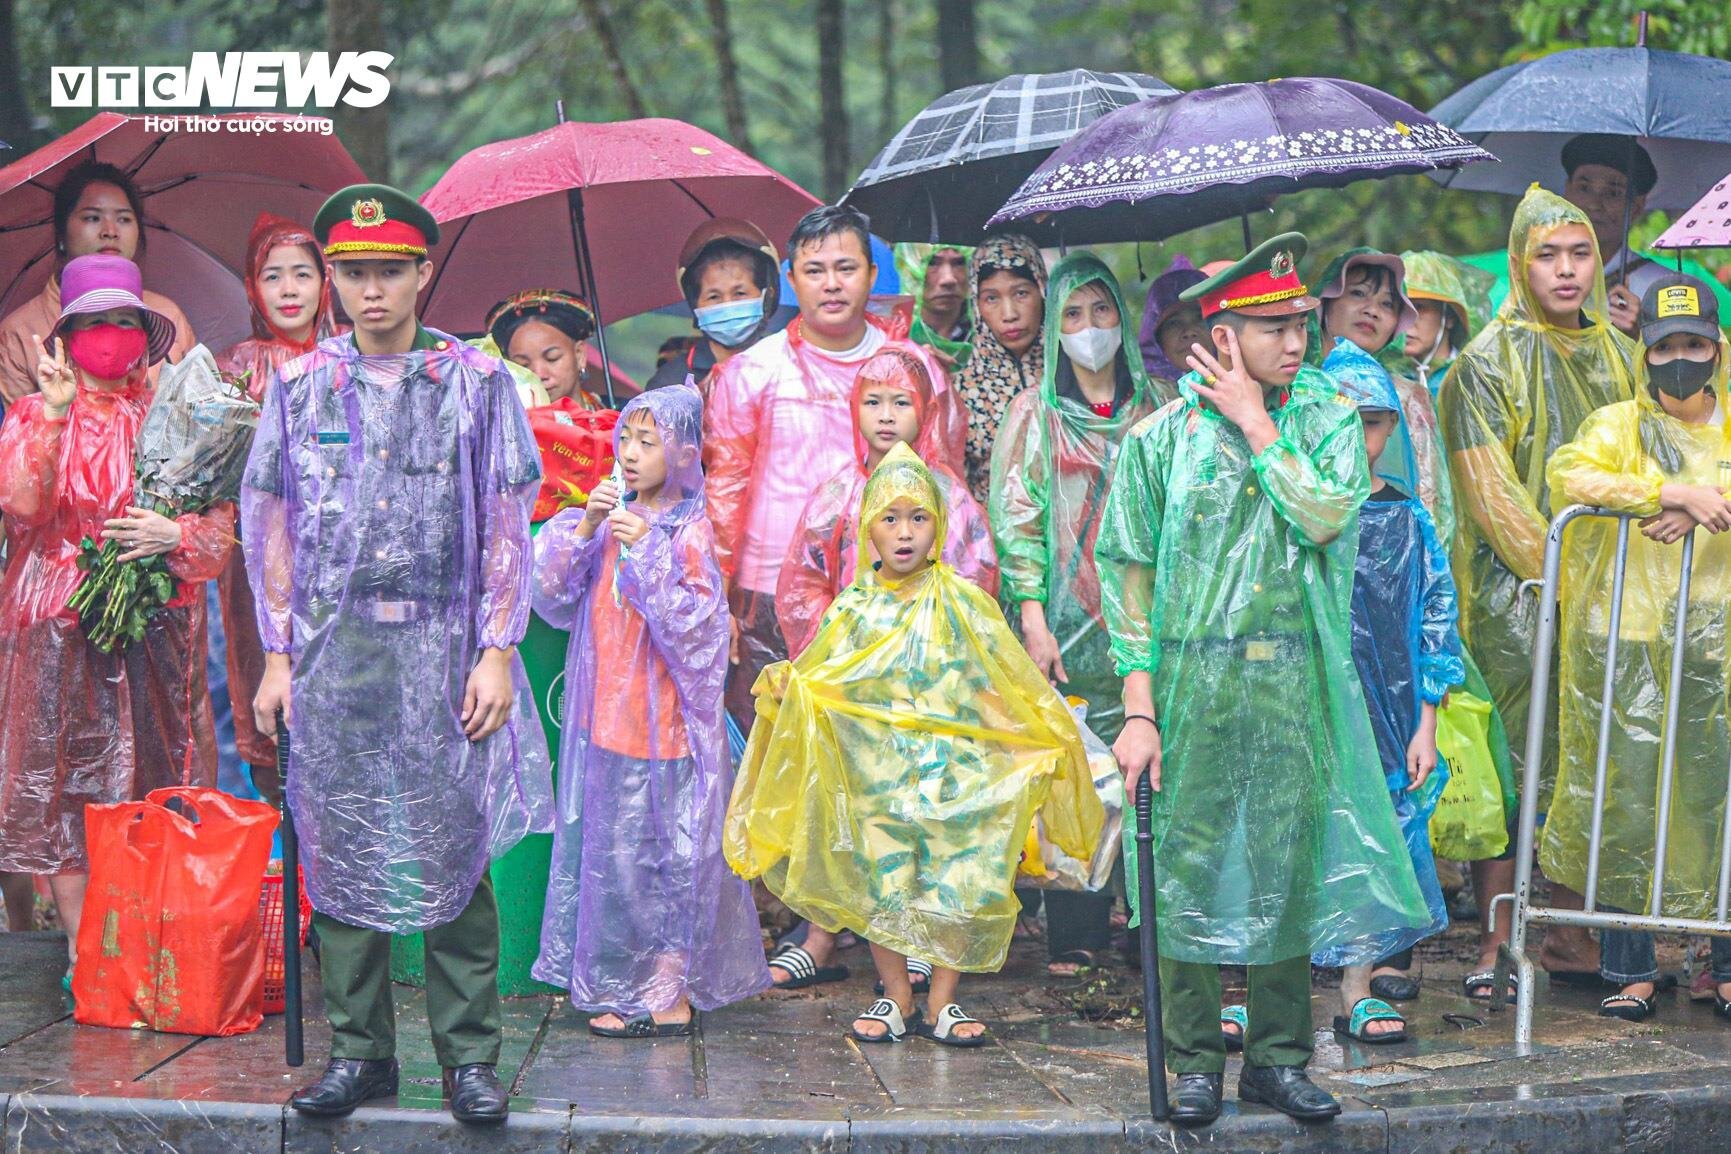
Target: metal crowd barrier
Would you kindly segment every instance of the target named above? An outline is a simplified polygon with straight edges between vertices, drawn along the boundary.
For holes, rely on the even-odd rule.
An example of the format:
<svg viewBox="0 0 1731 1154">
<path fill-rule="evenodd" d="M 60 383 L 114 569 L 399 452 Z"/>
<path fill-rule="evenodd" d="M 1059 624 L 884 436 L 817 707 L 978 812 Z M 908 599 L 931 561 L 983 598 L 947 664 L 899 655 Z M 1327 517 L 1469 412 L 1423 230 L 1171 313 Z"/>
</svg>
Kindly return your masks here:
<svg viewBox="0 0 1731 1154">
<path fill-rule="evenodd" d="M 1577 504 L 1560 511 L 1548 529 L 1542 584 L 1540 590 L 1540 615 L 1536 637 L 1516 854 L 1515 894 L 1496 895 L 1492 904 L 1492 925 L 1499 904 L 1512 902 L 1511 940 L 1500 950 L 1490 1009 L 1503 1009 L 1511 965 L 1518 976 L 1515 1036 L 1517 1054 L 1531 1054 L 1536 971 L 1525 950 L 1528 925 L 1572 925 L 1601 929 L 1700 933 L 1731 936 L 1731 766 L 1727 766 L 1728 792 L 1718 876 L 1718 896 L 1714 919 L 1694 919 L 1662 916 L 1672 790 L 1676 764 L 1678 699 L 1687 637 L 1686 623 L 1694 550 L 1694 532 L 1683 539 L 1661 765 L 1654 854 L 1654 885 L 1646 914 L 1598 911 L 1597 890 L 1615 675 L 1630 530 L 1636 516 Z M 1583 910 L 1534 906 L 1532 892 L 1540 773 L 1546 725 L 1550 723 L 1553 691 L 1551 669 L 1557 634 L 1559 577 L 1564 531 L 1570 523 L 1585 516 L 1619 520 L 1595 770 L 1593 815 L 1589 841 Z"/>
</svg>

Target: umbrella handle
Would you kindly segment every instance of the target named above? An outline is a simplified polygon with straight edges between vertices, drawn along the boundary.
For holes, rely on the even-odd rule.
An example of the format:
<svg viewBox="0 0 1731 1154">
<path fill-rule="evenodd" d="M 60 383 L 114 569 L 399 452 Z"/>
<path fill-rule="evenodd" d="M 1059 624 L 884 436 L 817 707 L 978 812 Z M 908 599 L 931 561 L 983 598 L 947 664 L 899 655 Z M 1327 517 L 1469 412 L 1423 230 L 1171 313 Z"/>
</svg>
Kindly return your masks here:
<svg viewBox="0 0 1731 1154">
<path fill-rule="evenodd" d="M 284 1003 L 284 1040 L 286 1065 L 299 1068 L 304 1062 L 303 1016 L 300 945 L 300 892 L 298 840 L 292 813 L 287 800 L 291 757 L 291 743 L 283 712 L 279 709 L 276 715 L 278 785 L 283 857 L 282 911 Z"/>
<path fill-rule="evenodd" d="M 1156 894 L 1151 824 L 1152 788 L 1149 774 L 1146 770 L 1138 780 L 1135 794 L 1136 842 L 1140 920 L 1139 930 L 1142 965 L 1147 1064 L 1150 1110 L 1155 1121 L 1166 1121 L 1169 1115 L 1167 1091 L 1156 918 Z"/>
</svg>

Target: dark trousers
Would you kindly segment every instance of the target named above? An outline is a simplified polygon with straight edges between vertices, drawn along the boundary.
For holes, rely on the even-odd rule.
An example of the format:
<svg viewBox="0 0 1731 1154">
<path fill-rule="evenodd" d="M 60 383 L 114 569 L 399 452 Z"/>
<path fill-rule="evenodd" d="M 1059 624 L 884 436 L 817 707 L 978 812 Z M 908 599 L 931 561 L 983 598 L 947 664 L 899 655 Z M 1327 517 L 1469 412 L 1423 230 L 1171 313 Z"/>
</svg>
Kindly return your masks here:
<svg viewBox="0 0 1731 1154">
<path fill-rule="evenodd" d="M 1245 1064 L 1252 1066 L 1306 1066 L 1313 1048 L 1310 990 L 1311 970 L 1307 955 L 1268 965 L 1246 967 L 1248 982 Z M 1216 1073 L 1225 1071 L 1226 1050 L 1220 1024 L 1222 988 L 1218 965 L 1175 961 L 1163 956 L 1159 959 L 1164 1032 L 1167 1048 L 1167 1068 L 1173 1073 Z"/>
<path fill-rule="evenodd" d="M 499 922 L 491 877 L 485 872 L 472 899 L 455 921 L 424 931 L 427 1010 L 435 1051 L 442 1067 L 497 1063 L 501 1047 L 501 1009 L 496 980 L 499 952 Z M 351 925 L 315 911 L 314 920 L 321 941 L 320 964 L 327 1017 L 332 1027 L 331 1057 L 376 1060 L 395 1056 L 396 1032 L 390 980 L 391 934 Z"/>
</svg>

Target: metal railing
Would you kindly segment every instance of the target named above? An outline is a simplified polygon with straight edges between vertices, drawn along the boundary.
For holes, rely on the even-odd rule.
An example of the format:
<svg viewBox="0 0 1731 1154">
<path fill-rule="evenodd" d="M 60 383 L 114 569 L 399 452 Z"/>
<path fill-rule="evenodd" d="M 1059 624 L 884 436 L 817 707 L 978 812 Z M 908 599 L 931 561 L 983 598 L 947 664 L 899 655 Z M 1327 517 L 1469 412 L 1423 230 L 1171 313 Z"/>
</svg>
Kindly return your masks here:
<svg viewBox="0 0 1731 1154">
<path fill-rule="evenodd" d="M 1671 918 L 1662 914 L 1677 747 L 1678 710 L 1688 632 L 1687 617 L 1694 553 L 1694 531 L 1683 537 L 1661 758 L 1651 895 L 1646 914 L 1602 911 L 1596 907 L 1614 691 L 1631 523 L 1636 516 L 1577 504 L 1560 511 L 1548 529 L 1543 574 L 1540 591 L 1540 614 L 1536 635 L 1517 842 L 1515 893 L 1497 895 L 1492 902 L 1493 927 L 1499 904 L 1512 903 L 1511 941 L 1500 949 L 1490 1009 L 1502 1010 L 1511 966 L 1518 976 L 1515 1036 L 1517 1054 L 1531 1053 L 1536 973 L 1525 951 L 1528 925 L 1568 925 L 1602 929 L 1731 935 L 1731 765 L 1727 765 L 1727 798 L 1719 863 L 1717 899 L 1714 919 Z M 1603 689 L 1601 699 L 1583 909 L 1566 909 L 1532 904 L 1532 884 L 1542 757 L 1553 694 L 1551 673 L 1557 635 L 1559 579 L 1564 531 L 1571 522 L 1584 517 L 1613 518 L 1618 521 Z"/>
</svg>

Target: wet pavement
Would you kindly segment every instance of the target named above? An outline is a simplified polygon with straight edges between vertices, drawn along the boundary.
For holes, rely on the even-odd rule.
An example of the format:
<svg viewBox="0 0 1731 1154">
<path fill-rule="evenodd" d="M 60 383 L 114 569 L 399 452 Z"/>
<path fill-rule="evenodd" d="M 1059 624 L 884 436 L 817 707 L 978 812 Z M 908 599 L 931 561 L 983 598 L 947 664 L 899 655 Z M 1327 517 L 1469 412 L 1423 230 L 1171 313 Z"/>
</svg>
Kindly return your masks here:
<svg viewBox="0 0 1731 1154">
<path fill-rule="evenodd" d="M 926 1040 L 863 1046 L 844 1037 L 849 1018 L 872 1000 L 869 956 L 862 946 L 840 956 L 854 971 L 849 981 L 809 991 L 773 994 L 706 1015 L 692 1038 L 645 1041 L 597 1040 L 584 1030 L 585 1017 L 553 997 L 509 1000 L 501 1075 L 511 1077 L 515 1112 L 504 1131 L 464 1131 L 443 1112 L 420 990 L 397 986 L 403 1093 L 338 1122 L 303 1119 L 284 1107 L 291 1090 L 322 1066 L 328 1032 L 318 1011 L 317 964 L 309 965 L 308 1066 L 293 1072 L 283 1064 L 280 1017 L 249 1036 L 204 1038 L 76 1026 L 58 986 L 65 944 L 57 933 L 0 935 L 0 1106 L 4 1106 L 6 1151 L 485 1151 L 550 1150 L 927 1152 L 1018 1149 L 1102 1154 L 1122 1150 L 1485 1152 L 1610 1151 L 1692 1152 L 1731 1149 L 1731 1025 L 1679 991 L 1663 994 L 1658 1016 L 1638 1026 L 1596 1016 L 1599 991 L 1541 989 L 1534 1055 L 1513 1054 L 1511 1013 L 1494 1014 L 1462 997 L 1448 942 L 1431 945 L 1422 999 L 1406 1005 L 1413 1040 L 1394 1046 L 1342 1045 L 1326 1028 L 1337 1010 L 1333 990 L 1319 988 L 1312 1003 L 1319 1034 L 1313 1073 L 1346 1107 L 1334 1123 L 1304 1127 L 1263 1108 L 1235 1104 L 1235 1060 L 1227 1075 L 1227 1114 L 1209 1130 L 1178 1135 L 1148 1118 L 1141 1024 L 1128 1016 L 1140 984 L 1137 972 L 1117 960 L 1079 981 L 1047 978 L 1040 944 L 1019 941 L 1003 974 L 964 979 L 960 999 L 996 1036 L 984 1050 L 948 1050 Z"/>
</svg>

